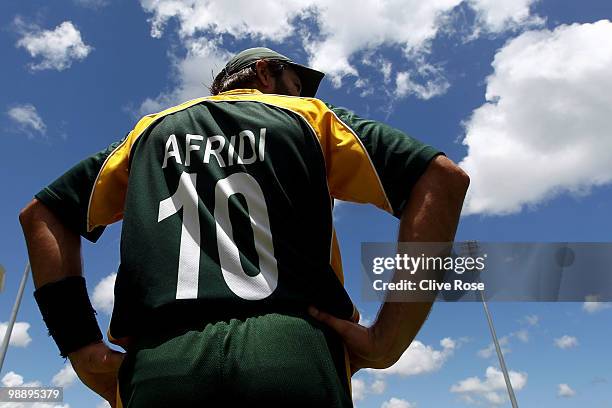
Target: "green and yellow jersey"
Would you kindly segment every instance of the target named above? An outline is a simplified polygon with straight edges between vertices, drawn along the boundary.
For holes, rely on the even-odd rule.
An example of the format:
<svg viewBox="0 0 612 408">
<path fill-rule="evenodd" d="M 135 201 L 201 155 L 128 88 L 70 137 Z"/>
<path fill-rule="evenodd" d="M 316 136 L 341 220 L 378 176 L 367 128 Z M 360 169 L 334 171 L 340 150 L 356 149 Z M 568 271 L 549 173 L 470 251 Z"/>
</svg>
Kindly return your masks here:
<svg viewBox="0 0 612 408">
<path fill-rule="evenodd" d="M 304 311 L 311 304 L 344 319 L 355 315 L 356 310 L 346 292 L 339 249 L 332 222 L 333 199 L 372 204 L 399 217 L 412 188 L 432 158 L 442 152 L 384 124 L 360 118 L 347 110 L 328 105 L 318 99 L 265 94 L 249 88 L 193 100 L 156 114 L 145 116 L 125 138 L 78 164 L 35 196 L 77 232 L 95 243 L 105 226 L 122 219 L 121 260 L 115 286 L 115 302 L 109 332 L 111 340 L 133 335 L 145 325 L 194 317 L 243 316 L 263 312 Z"/>
</svg>

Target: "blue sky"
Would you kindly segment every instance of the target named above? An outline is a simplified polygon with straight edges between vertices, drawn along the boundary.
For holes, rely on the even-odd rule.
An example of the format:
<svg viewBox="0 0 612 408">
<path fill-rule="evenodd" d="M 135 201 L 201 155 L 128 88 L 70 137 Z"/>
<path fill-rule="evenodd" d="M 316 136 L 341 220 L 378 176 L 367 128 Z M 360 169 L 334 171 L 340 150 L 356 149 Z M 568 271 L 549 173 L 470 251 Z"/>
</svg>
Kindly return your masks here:
<svg viewBox="0 0 612 408">
<path fill-rule="evenodd" d="M 1 2 L 0 7 L 0 50 L 3 56 L 0 79 L 0 133 L 5 150 L 0 175 L 2 190 L 0 263 L 7 269 L 6 289 L 0 295 L 0 323 L 7 321 L 27 255 L 17 218 L 18 212 L 35 193 L 79 160 L 121 138 L 141 115 L 208 93 L 201 83 L 208 83 L 230 55 L 246 47 L 266 45 L 327 73 L 317 97 L 396 127 L 443 150 L 471 174 L 472 182 L 457 235 L 457 240 L 506 241 L 610 241 L 612 189 L 612 126 L 609 120 L 612 113 L 612 4 L 605 0 L 572 1 L 566 0 L 478 0 L 326 2 L 322 0 L 260 1 L 254 10 L 249 2 L 68 0 L 50 6 L 46 1 Z M 605 303 L 491 303 L 497 331 L 503 342 L 520 406 L 612 407 L 609 340 L 612 333 L 612 309 Z M 497 361 L 488 349 L 490 339 L 481 304 L 437 304 L 416 341 L 393 369 L 377 373 L 365 371 L 354 376 L 354 399 L 357 407 L 429 407 L 510 406 L 500 385 Z M 81 385 L 65 367 L 46 331 L 33 300 L 30 279 L 15 332 L 0 378 L 6 385 L 32 382 L 66 384 L 64 404 L 74 407 L 97 407 L 101 400 Z M 374 319 L 378 305 L 359 299 L 359 248 L 362 241 L 394 241 L 397 221 L 373 207 L 339 203 L 334 214 L 343 256 L 348 289 L 366 319 Z M 102 328 L 108 325 L 113 274 L 118 265 L 120 225 L 112 225 L 96 245 L 83 244 L 85 272 Z"/>
</svg>

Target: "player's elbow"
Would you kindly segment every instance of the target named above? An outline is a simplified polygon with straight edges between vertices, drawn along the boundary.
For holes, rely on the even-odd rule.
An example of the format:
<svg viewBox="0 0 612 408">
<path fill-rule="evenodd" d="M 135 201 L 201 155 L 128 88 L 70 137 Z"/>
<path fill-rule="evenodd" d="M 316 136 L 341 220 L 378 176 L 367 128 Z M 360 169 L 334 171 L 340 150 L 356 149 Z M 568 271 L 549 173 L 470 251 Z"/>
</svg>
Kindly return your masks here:
<svg viewBox="0 0 612 408">
<path fill-rule="evenodd" d="M 428 183 L 431 187 L 435 186 L 436 189 L 442 190 L 451 198 L 455 198 L 459 200 L 463 200 L 470 184 L 470 177 L 466 172 L 445 156 L 439 155 L 429 165 L 425 175 Z"/>
<path fill-rule="evenodd" d="M 464 197 L 470 185 L 470 178 L 468 174 L 462 169 L 449 159 L 446 171 L 447 176 L 451 182 L 453 190 L 462 195 Z"/>
<path fill-rule="evenodd" d="M 38 215 L 41 211 L 42 203 L 36 199 L 31 200 L 19 213 L 19 220 L 21 225 L 24 230 L 30 225 L 37 219 Z"/>
</svg>

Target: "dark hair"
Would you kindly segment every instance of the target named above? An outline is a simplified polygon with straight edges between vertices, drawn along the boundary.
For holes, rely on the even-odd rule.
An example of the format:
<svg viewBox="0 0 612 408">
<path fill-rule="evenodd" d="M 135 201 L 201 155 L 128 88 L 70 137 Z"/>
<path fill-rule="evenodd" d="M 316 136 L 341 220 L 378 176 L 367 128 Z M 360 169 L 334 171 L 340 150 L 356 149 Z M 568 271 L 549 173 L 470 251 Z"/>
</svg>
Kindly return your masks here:
<svg viewBox="0 0 612 408">
<path fill-rule="evenodd" d="M 254 63 L 236 72 L 229 75 L 223 70 L 216 76 L 212 84 L 208 87 L 211 95 L 216 95 L 223 92 L 235 89 L 248 88 L 253 88 L 256 83 L 257 74 L 256 69 L 256 63 Z M 278 60 L 269 59 L 267 61 L 269 70 L 272 76 L 276 78 L 280 76 L 282 72 L 288 65 Z"/>
</svg>

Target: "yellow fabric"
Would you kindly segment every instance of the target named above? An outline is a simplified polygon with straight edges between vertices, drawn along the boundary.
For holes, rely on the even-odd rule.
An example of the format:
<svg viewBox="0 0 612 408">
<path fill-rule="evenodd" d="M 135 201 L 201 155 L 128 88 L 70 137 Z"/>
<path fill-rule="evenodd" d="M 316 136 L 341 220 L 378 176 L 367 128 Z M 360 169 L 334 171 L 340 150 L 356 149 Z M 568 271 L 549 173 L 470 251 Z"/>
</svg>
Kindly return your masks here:
<svg viewBox="0 0 612 408">
<path fill-rule="evenodd" d="M 107 330 L 107 337 L 109 342 L 119 346 L 123 348 L 127 351 L 130 338 L 128 337 L 116 338 L 111 334 L 110 327 Z"/>
<path fill-rule="evenodd" d="M 119 388 L 119 384 L 117 384 L 116 393 L 116 404 L 115 408 L 123 408 L 122 402 L 121 400 Z"/>
<path fill-rule="evenodd" d="M 149 126 L 162 117 L 187 108 L 200 102 L 206 98 L 198 98 L 168 109 L 156 114 L 148 115 L 142 118 L 119 146 L 109 155 L 98 173 L 90 198 L 88 212 L 88 231 L 92 231 L 95 227 L 108 225 L 122 219 L 128 180 L 128 169 L 129 157 L 133 144 Z"/>
<path fill-rule="evenodd" d="M 346 372 L 347 379 L 349 388 L 349 391 L 352 395 L 352 377 L 350 365 L 350 357 L 346 345 L 343 346 L 344 352 L 344 356 Z"/>
<path fill-rule="evenodd" d="M 218 101 L 257 101 L 287 109 L 299 114 L 308 123 L 315 133 L 322 147 L 327 173 L 328 184 L 332 197 L 342 200 L 360 203 L 371 203 L 388 212 L 394 212 L 384 191 L 382 184 L 366 150 L 360 140 L 348 126 L 344 123 L 320 100 L 313 98 L 305 98 L 271 94 L 264 94 L 255 89 L 240 89 L 226 92 L 209 98 Z"/>
<path fill-rule="evenodd" d="M 336 275 L 342 284 L 344 285 L 344 279 L 342 262 L 341 255 L 337 238 L 334 227 L 332 230 L 332 235 L 330 264 Z"/>
</svg>

